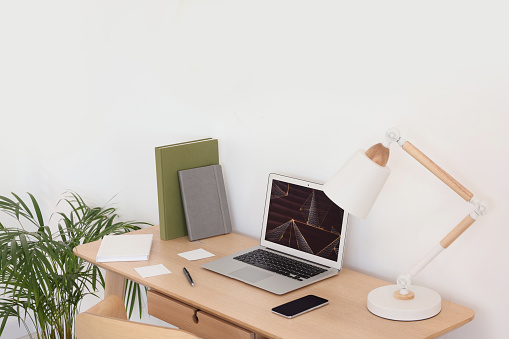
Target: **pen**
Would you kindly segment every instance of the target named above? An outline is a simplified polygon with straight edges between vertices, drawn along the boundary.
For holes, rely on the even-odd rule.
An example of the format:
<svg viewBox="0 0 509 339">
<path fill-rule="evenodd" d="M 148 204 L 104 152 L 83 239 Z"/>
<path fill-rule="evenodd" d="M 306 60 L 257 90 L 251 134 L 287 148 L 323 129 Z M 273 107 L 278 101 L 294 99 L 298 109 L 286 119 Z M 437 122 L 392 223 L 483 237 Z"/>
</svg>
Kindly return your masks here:
<svg viewBox="0 0 509 339">
<path fill-rule="evenodd" d="M 186 277 L 190 284 L 194 287 L 194 283 L 190 274 L 186 268 L 184 267 L 183 266 L 183 271 L 186 276 Z"/>
</svg>

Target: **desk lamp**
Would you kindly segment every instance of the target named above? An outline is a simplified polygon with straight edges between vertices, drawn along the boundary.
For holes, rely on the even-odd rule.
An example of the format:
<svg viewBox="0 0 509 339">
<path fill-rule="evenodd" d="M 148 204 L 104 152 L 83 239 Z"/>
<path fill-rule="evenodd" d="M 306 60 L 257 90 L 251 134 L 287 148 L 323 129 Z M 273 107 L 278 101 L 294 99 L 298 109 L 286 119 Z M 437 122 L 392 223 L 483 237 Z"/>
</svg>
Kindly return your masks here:
<svg viewBox="0 0 509 339">
<path fill-rule="evenodd" d="M 329 198 L 349 213 L 355 216 L 363 218 L 367 216 L 390 173 L 389 169 L 385 166 L 389 157 L 389 145 L 395 142 L 420 163 L 469 203 L 473 204 L 474 209 L 419 262 L 409 271 L 398 276 L 396 285 L 389 285 L 374 289 L 368 294 L 367 305 L 370 312 L 380 317 L 393 320 L 410 321 L 426 319 L 434 316 L 441 311 L 441 298 L 439 294 L 428 288 L 412 285 L 412 279 L 439 254 L 450 245 L 469 227 L 473 224 L 478 217 L 485 214 L 486 205 L 477 199 L 474 195 L 414 146 L 400 136 L 400 132 L 396 128 L 387 130 L 385 141 L 373 146 L 366 151 L 360 150 L 355 153 L 332 178 L 327 181 L 324 186 L 324 191 Z"/>
</svg>

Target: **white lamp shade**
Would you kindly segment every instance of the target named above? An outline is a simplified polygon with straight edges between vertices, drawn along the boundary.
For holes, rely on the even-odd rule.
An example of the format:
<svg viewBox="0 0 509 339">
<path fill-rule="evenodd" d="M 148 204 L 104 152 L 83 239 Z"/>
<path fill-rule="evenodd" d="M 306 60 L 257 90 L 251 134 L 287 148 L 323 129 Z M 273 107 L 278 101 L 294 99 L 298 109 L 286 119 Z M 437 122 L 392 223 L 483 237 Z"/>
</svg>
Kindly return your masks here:
<svg viewBox="0 0 509 339">
<path fill-rule="evenodd" d="M 325 194 L 333 201 L 347 212 L 355 216 L 363 218 L 367 216 L 387 179 L 390 173 L 390 169 L 386 167 L 381 166 L 374 162 L 366 155 L 364 150 L 358 150 L 343 166 L 338 172 L 325 183 L 324 188 Z"/>
</svg>

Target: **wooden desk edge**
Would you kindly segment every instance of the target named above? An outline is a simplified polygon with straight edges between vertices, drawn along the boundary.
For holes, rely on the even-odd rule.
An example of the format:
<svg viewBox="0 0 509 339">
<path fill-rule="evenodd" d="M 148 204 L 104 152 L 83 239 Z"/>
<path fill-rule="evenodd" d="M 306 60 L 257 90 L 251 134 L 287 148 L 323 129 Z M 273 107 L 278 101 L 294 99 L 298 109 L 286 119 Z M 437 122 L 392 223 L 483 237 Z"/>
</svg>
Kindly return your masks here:
<svg viewBox="0 0 509 339">
<path fill-rule="evenodd" d="M 441 331 L 430 337 L 428 338 L 435 338 L 439 337 L 456 329 L 470 322 L 474 319 L 475 315 L 475 312 L 471 309 L 467 307 L 464 307 L 469 310 L 472 314 L 469 318 L 463 321 L 451 326 L 448 328 Z"/>
<path fill-rule="evenodd" d="M 79 257 L 89 262 L 106 270 L 106 282 L 105 296 L 108 295 L 115 294 L 124 297 L 125 287 L 125 275 L 122 270 L 109 267 L 108 263 L 99 263 L 93 258 L 82 252 L 87 252 L 86 250 L 82 251 L 79 250 L 89 246 L 97 246 L 98 241 L 93 244 L 91 243 L 83 244 L 78 246 L 73 249 L 73 253 Z M 440 336 L 464 325 L 474 319 L 475 315 L 474 311 L 467 307 L 444 300 L 447 303 L 460 306 L 466 314 L 467 318 L 456 323 L 428 337 L 429 338 L 435 338 Z M 255 332 L 270 337 L 271 334 L 260 328 L 256 328 L 237 319 L 234 323 L 244 327 L 249 328 Z M 171 294 L 169 297 L 191 305 L 194 303 L 181 296 Z M 146 285 L 142 277 L 136 279 L 128 278 L 142 285 Z M 155 231 L 153 228 L 146 229 L 135 232 L 150 232 L 150 230 Z M 153 288 L 154 290 L 164 294 L 166 291 L 160 291 L 156 288 Z M 232 321 L 228 315 L 222 319 Z M 351 269 L 344 268 L 345 271 L 357 272 Z M 207 307 L 201 308 L 207 311 Z"/>
</svg>

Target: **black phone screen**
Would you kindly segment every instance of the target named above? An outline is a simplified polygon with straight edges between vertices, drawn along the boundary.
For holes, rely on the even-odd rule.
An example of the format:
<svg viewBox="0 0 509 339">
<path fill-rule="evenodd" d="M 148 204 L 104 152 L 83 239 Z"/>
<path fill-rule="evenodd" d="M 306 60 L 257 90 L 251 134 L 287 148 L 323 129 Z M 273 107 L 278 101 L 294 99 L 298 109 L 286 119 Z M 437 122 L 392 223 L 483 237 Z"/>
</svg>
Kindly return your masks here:
<svg viewBox="0 0 509 339">
<path fill-rule="evenodd" d="M 328 300 L 314 295 L 308 295 L 273 308 L 272 311 L 277 314 L 281 315 L 285 317 L 291 318 L 304 313 L 325 305 L 328 304 Z"/>
</svg>

